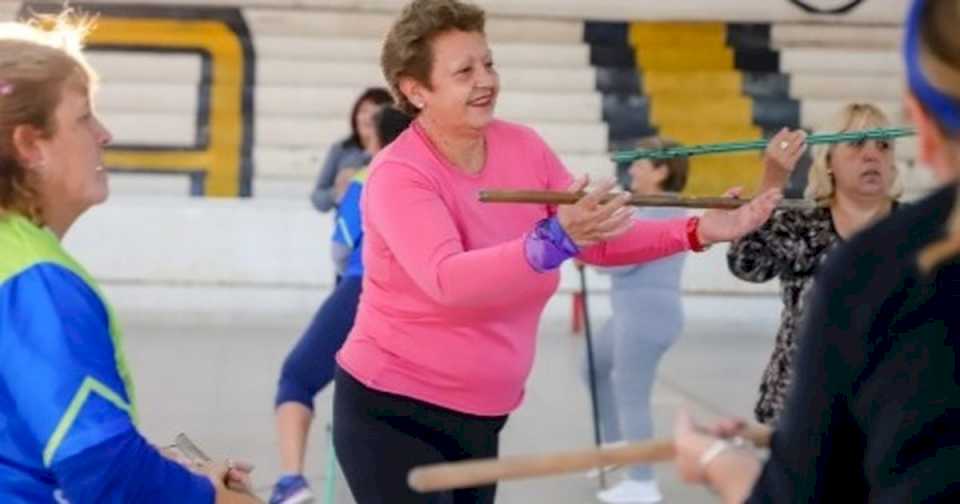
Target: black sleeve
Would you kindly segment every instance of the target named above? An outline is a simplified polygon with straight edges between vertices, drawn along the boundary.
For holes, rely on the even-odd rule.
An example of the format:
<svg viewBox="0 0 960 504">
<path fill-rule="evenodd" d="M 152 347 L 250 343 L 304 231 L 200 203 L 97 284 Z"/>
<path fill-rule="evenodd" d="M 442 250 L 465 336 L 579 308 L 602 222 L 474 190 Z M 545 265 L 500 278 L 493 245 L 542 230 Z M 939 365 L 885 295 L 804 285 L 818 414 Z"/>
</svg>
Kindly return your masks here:
<svg viewBox="0 0 960 504">
<path fill-rule="evenodd" d="M 795 363 L 794 380 L 783 415 L 773 436 L 769 457 L 748 501 L 752 503 L 811 502 L 828 502 L 836 498 L 834 489 L 845 488 L 857 493 L 863 486 L 857 454 L 862 453 L 862 436 L 853 421 L 847 402 L 851 378 L 863 365 L 864 343 L 868 337 L 871 314 L 879 296 L 876 292 L 865 294 L 863 278 L 871 276 L 865 270 L 875 268 L 847 245 L 835 252 L 816 278 L 805 318 L 801 323 L 798 354 Z"/>
<path fill-rule="evenodd" d="M 794 219 L 790 219 L 789 211 L 777 210 L 763 226 L 756 230 L 731 243 L 728 250 L 727 259 L 729 271 L 738 278 L 745 281 L 759 283 L 765 282 L 780 275 L 787 258 L 789 251 L 785 250 L 783 244 L 788 241 L 784 235 L 790 233 Z"/>
</svg>

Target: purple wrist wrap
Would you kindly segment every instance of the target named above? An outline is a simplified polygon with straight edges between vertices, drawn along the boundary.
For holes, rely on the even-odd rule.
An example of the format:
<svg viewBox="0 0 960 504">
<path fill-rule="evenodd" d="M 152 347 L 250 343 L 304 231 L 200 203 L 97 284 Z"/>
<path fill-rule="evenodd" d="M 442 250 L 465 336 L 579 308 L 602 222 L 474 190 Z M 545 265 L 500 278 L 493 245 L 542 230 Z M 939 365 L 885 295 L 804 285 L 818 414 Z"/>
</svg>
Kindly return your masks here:
<svg viewBox="0 0 960 504">
<path fill-rule="evenodd" d="M 526 259 L 533 269 L 540 273 L 558 268 L 565 260 L 579 253 L 579 249 L 563 229 L 555 216 L 539 221 L 532 232 L 528 234 L 525 243 L 525 251 Z"/>
</svg>

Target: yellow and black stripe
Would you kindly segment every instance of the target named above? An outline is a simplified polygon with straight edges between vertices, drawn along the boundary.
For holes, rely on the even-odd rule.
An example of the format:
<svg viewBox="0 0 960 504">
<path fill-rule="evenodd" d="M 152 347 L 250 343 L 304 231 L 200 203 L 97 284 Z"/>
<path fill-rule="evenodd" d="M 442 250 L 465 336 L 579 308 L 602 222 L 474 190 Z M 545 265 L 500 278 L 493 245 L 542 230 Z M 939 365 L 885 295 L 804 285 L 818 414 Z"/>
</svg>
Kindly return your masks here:
<svg viewBox="0 0 960 504">
<path fill-rule="evenodd" d="M 592 61 L 598 72 L 598 89 L 604 93 L 604 116 L 610 127 L 611 148 L 623 148 L 636 138 L 653 134 L 665 136 L 686 144 L 693 144 L 757 138 L 780 126 L 797 126 L 799 106 L 788 97 L 787 77 L 779 74 L 779 55 L 769 47 L 769 26 L 716 23 L 669 23 L 665 22 L 597 23 L 589 22 L 586 30 Z M 759 156 L 755 153 L 692 158 L 690 178 L 685 192 L 692 195 L 715 195 L 732 186 L 743 186 L 749 190 L 755 188 L 760 172 Z"/>
<path fill-rule="evenodd" d="M 124 171 L 187 173 L 193 175 L 195 193 L 211 196 L 231 197 L 252 195 L 254 114 L 255 54 L 250 33 L 240 9 L 187 6 L 168 7 L 140 5 L 112 5 L 73 3 L 72 7 L 98 16 L 96 28 L 88 40 L 88 49 L 92 51 L 169 52 L 195 53 L 201 56 L 203 77 L 198 90 L 197 137 L 193 145 L 161 147 L 138 145 L 115 145 L 108 149 L 105 163 L 112 169 Z M 59 12 L 61 5 L 45 3 L 25 3 L 23 13 Z"/>
</svg>

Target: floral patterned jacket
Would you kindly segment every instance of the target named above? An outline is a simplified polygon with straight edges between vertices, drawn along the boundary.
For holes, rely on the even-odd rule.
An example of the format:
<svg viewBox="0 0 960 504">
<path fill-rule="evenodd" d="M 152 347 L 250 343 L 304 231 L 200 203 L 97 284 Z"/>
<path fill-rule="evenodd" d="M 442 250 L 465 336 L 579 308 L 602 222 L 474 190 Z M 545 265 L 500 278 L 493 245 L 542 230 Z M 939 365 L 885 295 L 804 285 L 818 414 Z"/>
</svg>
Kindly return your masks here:
<svg viewBox="0 0 960 504">
<path fill-rule="evenodd" d="M 781 281 L 781 293 L 784 306 L 773 352 L 762 377 L 755 414 L 758 421 L 769 424 L 775 423 L 782 410 L 793 373 L 792 364 L 797 345 L 795 338 L 805 306 L 805 299 L 811 288 L 814 275 L 829 253 L 842 239 L 837 233 L 828 207 L 818 207 L 813 209 L 794 210 L 777 210 L 764 226 L 732 244 L 728 252 L 728 267 L 733 274 L 742 280 L 760 283 L 779 277 Z"/>
</svg>

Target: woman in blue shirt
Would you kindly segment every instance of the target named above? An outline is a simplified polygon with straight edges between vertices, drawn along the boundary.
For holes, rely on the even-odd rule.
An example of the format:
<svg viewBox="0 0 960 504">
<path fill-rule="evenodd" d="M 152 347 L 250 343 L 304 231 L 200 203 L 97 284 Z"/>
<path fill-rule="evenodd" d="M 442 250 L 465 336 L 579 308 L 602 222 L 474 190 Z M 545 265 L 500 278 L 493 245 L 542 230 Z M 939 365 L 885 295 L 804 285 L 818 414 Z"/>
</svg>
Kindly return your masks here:
<svg viewBox="0 0 960 504">
<path fill-rule="evenodd" d="M 282 369 L 275 401 L 276 420 L 283 473 L 275 486 L 270 502 L 274 504 L 291 504 L 304 502 L 313 495 L 303 475 L 305 448 L 313 413 L 313 397 L 332 381 L 336 365 L 334 358 L 352 328 L 360 297 L 363 271 L 362 248 L 363 234 L 360 209 L 360 199 L 367 172 L 363 169 L 356 173 L 344 193 L 337 212 L 334 241 L 348 252 L 340 280 L 330 295 L 320 307 L 303 335 L 286 359 Z M 407 128 L 412 118 L 388 105 L 375 115 L 377 137 L 375 144 L 385 146 Z"/>
<path fill-rule="evenodd" d="M 388 91 L 380 86 L 364 90 L 354 103 L 350 115 L 351 134 L 346 138 L 337 142 L 329 149 L 315 187 L 311 195 L 311 202 L 317 210 L 324 213 L 339 207 L 346 191 L 356 173 L 368 164 L 379 148 L 374 117 L 381 108 L 393 101 Z M 335 239 L 330 247 L 338 282 L 344 272 L 351 250 Z"/>
</svg>

